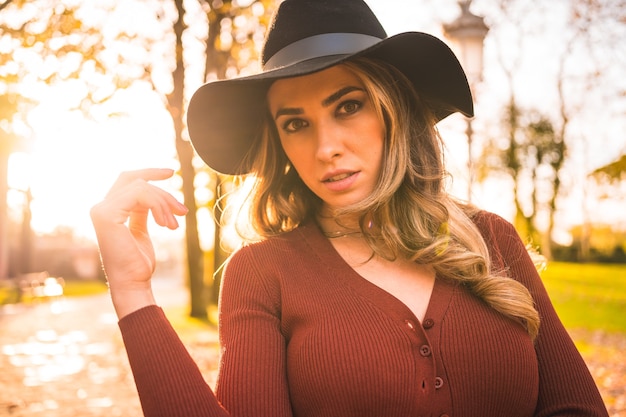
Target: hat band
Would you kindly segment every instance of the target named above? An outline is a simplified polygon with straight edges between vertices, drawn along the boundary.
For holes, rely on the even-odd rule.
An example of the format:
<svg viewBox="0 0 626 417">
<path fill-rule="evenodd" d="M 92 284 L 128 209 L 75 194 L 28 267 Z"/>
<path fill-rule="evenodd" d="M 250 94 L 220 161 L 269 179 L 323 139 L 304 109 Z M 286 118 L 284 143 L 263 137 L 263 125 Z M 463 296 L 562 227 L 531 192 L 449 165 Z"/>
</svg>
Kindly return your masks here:
<svg viewBox="0 0 626 417">
<path fill-rule="evenodd" d="M 276 52 L 264 65 L 264 71 L 272 70 L 290 65 L 310 59 L 326 56 L 356 53 L 380 42 L 382 39 L 374 36 L 354 33 L 326 33 L 305 38 L 295 42 Z"/>
</svg>

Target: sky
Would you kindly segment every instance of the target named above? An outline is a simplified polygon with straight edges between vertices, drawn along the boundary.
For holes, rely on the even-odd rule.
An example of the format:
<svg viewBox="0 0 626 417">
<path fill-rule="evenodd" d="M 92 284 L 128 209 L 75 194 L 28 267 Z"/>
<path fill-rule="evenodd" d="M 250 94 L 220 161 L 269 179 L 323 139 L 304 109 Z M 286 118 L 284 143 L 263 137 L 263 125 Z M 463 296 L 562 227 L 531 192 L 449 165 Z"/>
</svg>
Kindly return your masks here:
<svg viewBox="0 0 626 417">
<path fill-rule="evenodd" d="M 32 203 L 32 227 L 39 233 L 49 233 L 60 227 L 71 227 L 78 235 L 93 239 L 93 232 L 89 218 L 89 208 L 102 199 L 120 171 L 150 167 L 177 167 L 170 117 L 158 96 L 145 84 L 138 84 L 129 89 L 118 93 L 101 113 L 114 112 L 116 116 L 87 121 L 79 112 L 68 110 L 73 97 L 81 92 L 66 87 L 62 90 L 52 88 L 41 96 L 43 101 L 28 115 L 28 121 L 35 131 L 28 148 L 10 157 L 9 176 L 9 202 L 15 211 L 23 202 L 23 193 L 19 191 L 30 187 L 34 199 Z M 378 16 L 389 35 L 405 31 L 418 30 L 441 36 L 441 23 L 453 20 L 460 13 L 456 1 L 449 0 L 425 1 L 421 3 L 414 0 L 368 0 L 368 4 Z M 446 141 L 448 166 L 454 177 L 453 191 L 465 198 L 466 154 L 465 119 L 454 115 L 441 126 Z M 496 73 L 491 73 L 494 46 L 488 37 L 485 46 L 485 78 L 477 102 L 476 128 L 480 129 L 482 119 L 497 113 L 498 109 L 490 108 L 487 102 L 498 103 L 497 99 L 487 99 L 502 94 L 502 89 L 495 86 L 502 82 Z M 604 137 L 599 138 L 600 146 L 578 156 L 588 168 L 609 162 L 626 150 L 625 140 L 615 142 Z M 500 189 L 496 193 L 477 190 L 474 198 L 488 209 L 508 217 L 511 213 L 509 189 L 493 182 L 486 189 Z M 536 55 L 535 62 L 540 62 L 551 52 L 539 47 L 532 51 Z M 165 188 L 175 193 L 177 184 L 175 180 L 161 184 Z M 477 15 L 486 1 L 476 0 L 473 5 Z M 537 89 L 544 88 L 540 80 L 529 78 Z M 615 122 L 617 128 L 625 128 L 624 123 Z M 399 6 L 401 12 L 389 5 Z M 581 216 L 574 215 L 572 222 Z M 589 162 L 590 154 L 595 162 Z"/>
</svg>

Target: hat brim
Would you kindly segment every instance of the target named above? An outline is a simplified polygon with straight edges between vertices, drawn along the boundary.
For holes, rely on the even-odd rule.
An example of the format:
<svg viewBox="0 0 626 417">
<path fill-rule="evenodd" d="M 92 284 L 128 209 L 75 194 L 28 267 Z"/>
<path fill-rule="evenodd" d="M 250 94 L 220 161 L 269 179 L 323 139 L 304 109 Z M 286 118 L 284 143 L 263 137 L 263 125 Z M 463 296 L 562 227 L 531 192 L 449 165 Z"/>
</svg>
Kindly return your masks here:
<svg viewBox="0 0 626 417">
<path fill-rule="evenodd" d="M 189 133 L 194 149 L 208 166 L 218 172 L 231 175 L 246 174 L 251 167 L 242 166 L 242 161 L 260 132 L 263 123 L 266 95 L 269 86 L 277 79 L 306 75 L 323 70 L 357 56 L 379 59 L 396 67 L 412 82 L 416 89 L 427 101 L 438 121 L 457 111 L 469 117 L 473 117 L 473 105 L 471 91 L 464 72 L 457 58 L 446 44 L 434 36 L 419 32 L 405 32 L 382 40 L 373 46 L 353 54 L 325 56 L 311 59 L 288 66 L 249 76 L 207 83 L 197 90 L 190 101 L 187 116 Z"/>
</svg>

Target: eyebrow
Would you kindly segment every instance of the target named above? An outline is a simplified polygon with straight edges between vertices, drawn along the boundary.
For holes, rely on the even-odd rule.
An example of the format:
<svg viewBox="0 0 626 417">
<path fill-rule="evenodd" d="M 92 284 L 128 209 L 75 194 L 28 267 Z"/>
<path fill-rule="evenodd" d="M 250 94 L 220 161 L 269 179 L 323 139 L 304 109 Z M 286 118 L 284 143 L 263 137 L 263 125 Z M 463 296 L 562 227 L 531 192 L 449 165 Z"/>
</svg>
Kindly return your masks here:
<svg viewBox="0 0 626 417">
<path fill-rule="evenodd" d="M 344 96 L 354 91 L 365 91 L 364 89 L 359 87 L 353 86 L 347 86 L 330 95 L 322 101 L 322 106 L 327 107 L 331 105 L 339 100 Z M 280 116 L 289 115 L 298 115 L 304 113 L 303 108 L 281 108 L 275 113 L 274 120 L 278 119 Z"/>
<path fill-rule="evenodd" d="M 323 107 L 327 107 L 337 101 L 342 97 L 347 94 L 354 91 L 364 91 L 363 89 L 355 86 L 348 86 L 343 88 L 332 94 L 321 102 Z"/>
</svg>

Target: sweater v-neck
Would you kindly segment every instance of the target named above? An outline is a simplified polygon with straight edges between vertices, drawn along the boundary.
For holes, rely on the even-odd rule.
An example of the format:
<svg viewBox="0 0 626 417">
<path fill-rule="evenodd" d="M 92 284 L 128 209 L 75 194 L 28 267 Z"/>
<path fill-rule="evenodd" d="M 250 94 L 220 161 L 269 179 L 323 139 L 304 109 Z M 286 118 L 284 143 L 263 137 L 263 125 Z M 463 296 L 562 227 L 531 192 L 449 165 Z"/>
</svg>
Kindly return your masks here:
<svg viewBox="0 0 626 417">
<path fill-rule="evenodd" d="M 395 320 L 416 323 L 420 325 L 424 325 L 406 304 L 392 294 L 363 277 L 346 262 L 329 240 L 323 234 L 318 225 L 314 223 L 309 223 L 300 227 L 303 238 L 310 241 L 310 246 L 317 249 L 311 253 L 317 253 L 320 261 L 342 284 L 350 287 L 361 297 L 388 314 Z M 433 323 L 431 322 L 441 323 L 454 292 L 455 284 L 436 273 L 435 280 L 424 318 L 424 322 Z"/>
</svg>

